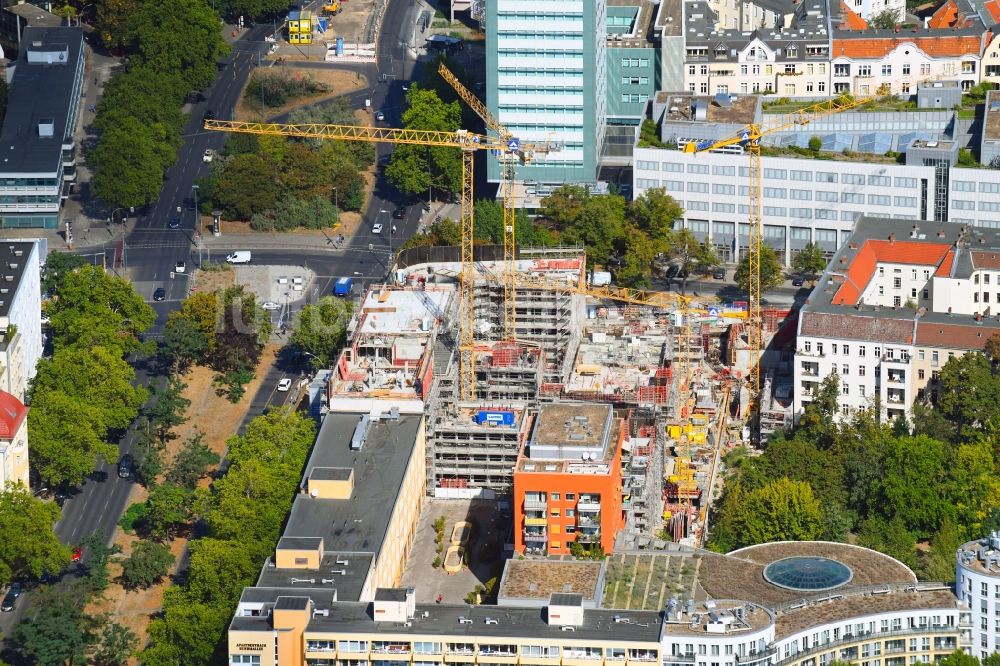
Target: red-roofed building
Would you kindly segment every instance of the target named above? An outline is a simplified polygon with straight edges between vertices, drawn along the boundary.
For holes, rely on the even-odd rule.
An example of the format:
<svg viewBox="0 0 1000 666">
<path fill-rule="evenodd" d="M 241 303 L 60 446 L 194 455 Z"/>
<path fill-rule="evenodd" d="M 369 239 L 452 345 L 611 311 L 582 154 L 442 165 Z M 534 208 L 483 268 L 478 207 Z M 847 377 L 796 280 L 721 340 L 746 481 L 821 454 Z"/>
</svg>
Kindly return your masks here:
<svg viewBox="0 0 1000 666">
<path fill-rule="evenodd" d="M 4 391 L 0 391 L 0 489 L 10 483 L 21 483 L 28 488 L 28 465 L 29 455 L 27 433 L 27 409 L 24 404 L 14 396 Z"/>
<path fill-rule="evenodd" d="M 840 407 L 843 415 L 878 404 L 885 419 L 907 416 L 914 401 L 923 397 L 948 359 L 983 348 L 987 339 L 1000 329 L 1000 243 L 992 233 L 964 225 L 906 221 L 866 217 L 857 221 L 852 235 L 833 258 L 827 271 L 799 314 L 794 372 L 794 409 L 798 416 L 824 378 L 835 373 L 840 381 Z"/>
</svg>

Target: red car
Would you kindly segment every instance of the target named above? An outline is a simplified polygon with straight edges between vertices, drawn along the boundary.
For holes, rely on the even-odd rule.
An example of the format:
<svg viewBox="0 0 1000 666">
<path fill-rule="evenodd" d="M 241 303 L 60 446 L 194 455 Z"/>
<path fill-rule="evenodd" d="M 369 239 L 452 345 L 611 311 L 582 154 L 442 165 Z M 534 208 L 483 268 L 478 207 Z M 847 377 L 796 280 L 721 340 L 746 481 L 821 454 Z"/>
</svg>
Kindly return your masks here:
<svg viewBox="0 0 1000 666">
<path fill-rule="evenodd" d="M 82 547 L 78 546 L 74 548 L 71 558 L 71 562 L 79 562 L 82 557 Z"/>
</svg>

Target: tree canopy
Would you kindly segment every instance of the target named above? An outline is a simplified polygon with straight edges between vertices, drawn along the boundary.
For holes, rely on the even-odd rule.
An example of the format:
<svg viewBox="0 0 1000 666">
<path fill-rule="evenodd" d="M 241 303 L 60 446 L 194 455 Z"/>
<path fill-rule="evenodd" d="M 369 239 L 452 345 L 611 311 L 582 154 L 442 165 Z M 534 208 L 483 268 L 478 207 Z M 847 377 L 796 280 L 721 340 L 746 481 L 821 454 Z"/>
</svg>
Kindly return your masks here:
<svg viewBox="0 0 1000 666">
<path fill-rule="evenodd" d="M 450 192 L 460 192 L 462 185 L 461 153 L 457 148 L 413 145 L 399 145 L 394 150 L 385 172 L 388 180 L 403 193 L 411 195 L 427 192 L 429 187 Z M 403 127 L 409 129 L 432 130 L 453 132 L 461 128 L 462 118 L 461 105 L 456 101 L 449 103 L 443 102 L 435 91 L 414 85 L 407 92 L 407 108 L 402 117 Z"/>
<path fill-rule="evenodd" d="M 769 291 L 781 285 L 785 281 L 784 269 L 775 251 L 769 246 L 762 243 L 761 247 L 759 268 L 761 293 Z M 735 274 L 735 280 L 740 289 L 745 292 L 749 292 L 750 282 L 749 252 L 744 251 Z"/>
<path fill-rule="evenodd" d="M 317 367 L 330 367 L 336 359 L 337 354 L 343 344 L 345 331 L 353 310 L 351 300 L 327 296 L 312 304 L 305 305 L 296 317 L 290 343 L 311 355 L 313 364 Z"/>
<path fill-rule="evenodd" d="M 69 549 L 60 543 L 53 531 L 54 524 L 59 520 L 61 512 L 56 504 L 38 499 L 22 486 L 14 486 L 0 492 L 0 533 L 19 536 L 15 538 L 0 539 L 0 580 L 8 581 L 27 576 L 38 577 L 44 573 L 60 571 L 69 561 Z"/>
</svg>

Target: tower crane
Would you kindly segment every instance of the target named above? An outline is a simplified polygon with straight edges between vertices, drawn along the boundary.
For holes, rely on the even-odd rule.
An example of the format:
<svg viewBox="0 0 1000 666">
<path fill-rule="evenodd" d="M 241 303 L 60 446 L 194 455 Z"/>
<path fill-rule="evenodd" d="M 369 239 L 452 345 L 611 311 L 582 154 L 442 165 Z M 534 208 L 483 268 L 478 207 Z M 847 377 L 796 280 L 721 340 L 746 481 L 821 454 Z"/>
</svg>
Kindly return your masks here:
<svg viewBox="0 0 1000 666">
<path fill-rule="evenodd" d="M 289 124 L 246 122 L 205 119 L 204 128 L 208 130 L 266 135 L 379 143 L 453 147 L 462 151 L 461 231 L 462 236 L 460 294 L 461 302 L 459 393 L 461 400 L 471 400 L 475 397 L 474 340 L 474 275 L 473 242 L 474 207 L 473 200 L 473 156 L 477 150 L 500 150 L 505 148 L 498 138 L 472 133 L 464 130 L 441 131 L 324 124 Z"/>
<path fill-rule="evenodd" d="M 683 146 L 683 151 L 689 153 L 698 153 L 716 150 L 730 146 L 742 146 L 750 158 L 749 175 L 749 226 L 750 234 L 748 251 L 749 299 L 747 323 L 750 364 L 748 383 L 751 406 L 757 406 L 759 398 L 760 371 L 759 364 L 762 351 L 762 326 L 760 270 L 763 224 L 761 207 L 762 193 L 761 139 L 767 135 L 794 127 L 807 125 L 812 121 L 864 105 L 888 93 L 888 85 L 883 85 L 871 96 L 855 98 L 845 95 L 807 107 L 778 117 L 766 123 L 751 123 L 731 136 L 717 141 L 692 141 Z"/>
<path fill-rule="evenodd" d="M 522 143 L 503 125 L 496 118 L 484 103 L 463 85 L 442 61 L 437 72 L 482 120 L 487 128 L 497 134 L 500 142 L 505 148 L 500 152 L 501 174 L 500 192 L 503 203 L 503 264 L 501 278 L 503 297 L 503 331 L 507 339 L 515 339 L 516 309 L 515 281 L 516 239 L 516 216 L 513 197 L 513 187 L 516 163 L 530 164 L 536 155 L 559 149 L 557 144 Z"/>
</svg>

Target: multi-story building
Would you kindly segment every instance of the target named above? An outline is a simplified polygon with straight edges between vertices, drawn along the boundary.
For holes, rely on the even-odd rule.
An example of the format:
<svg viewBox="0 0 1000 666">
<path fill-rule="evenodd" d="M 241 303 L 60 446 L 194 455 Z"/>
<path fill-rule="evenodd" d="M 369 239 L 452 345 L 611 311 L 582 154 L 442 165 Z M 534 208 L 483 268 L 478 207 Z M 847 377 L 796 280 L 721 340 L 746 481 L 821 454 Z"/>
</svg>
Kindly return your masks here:
<svg viewBox="0 0 1000 666">
<path fill-rule="evenodd" d="M 1000 302 L 1000 245 L 989 232 L 964 225 L 902 222 L 883 218 L 863 217 L 832 261 L 799 314 L 794 370 L 794 409 L 797 416 L 813 396 L 823 378 L 838 374 L 840 386 L 839 407 L 843 415 L 877 406 L 883 418 L 907 417 L 913 402 L 934 390 L 938 371 L 951 358 L 973 350 L 982 350 L 990 337 L 1000 331 L 1000 320 L 991 309 Z"/>
<path fill-rule="evenodd" d="M 0 134 L 0 148 L 5 156 L 0 168 L 0 226 L 8 228 L 33 227 L 58 228 L 61 204 L 68 197 L 76 178 L 75 161 L 76 143 L 75 138 L 84 71 L 83 34 L 82 28 L 60 27 L 56 28 L 27 28 L 23 31 L 22 44 L 11 83 L 6 112 Z"/>
<path fill-rule="evenodd" d="M 595 580 L 590 563 L 511 560 L 503 577 L 500 606 L 475 606 L 420 602 L 418 588 L 377 589 L 362 597 L 301 588 L 248 588 L 230 625 L 228 639 L 230 663 L 257 666 L 332 666 L 336 664 L 409 664 L 440 663 L 571 666 L 712 666 L 808 666 L 834 661 L 892 666 L 932 662 L 970 644 L 972 618 L 979 613 L 960 603 L 947 585 L 918 583 L 912 572 L 899 562 L 873 551 L 834 542 L 769 543 L 722 555 L 681 550 L 660 556 L 661 574 L 672 590 L 684 590 L 681 597 L 658 593 L 650 609 L 617 607 L 603 594 L 612 572 L 603 564 Z M 696 570 L 684 586 L 671 570 Z M 634 587 L 648 589 L 648 574 L 644 568 Z M 653 566 L 653 555 L 643 565 Z"/>
<path fill-rule="evenodd" d="M 964 91 L 979 83 L 982 55 L 991 38 L 991 33 L 968 0 L 947 0 L 919 27 L 903 30 L 898 28 L 876 29 L 866 25 L 859 30 L 847 15 L 852 11 L 843 3 L 831 3 L 835 28 L 832 37 L 832 89 L 834 93 L 849 93 L 862 96 L 877 94 L 884 89 L 891 94 L 907 96 L 915 94 L 918 84 L 931 80 L 954 79 Z"/>
<path fill-rule="evenodd" d="M 832 159 L 821 160 L 804 157 L 762 157 L 764 241 L 788 263 L 808 242 L 814 242 L 829 254 L 835 252 L 852 232 L 856 218 L 867 215 L 913 220 L 931 219 L 990 228 L 1000 227 L 996 213 L 1000 211 L 1000 170 L 961 168 L 956 163 L 958 146 L 952 141 L 912 140 L 906 150 L 906 165 L 887 158 L 861 162 Z M 686 210 L 681 224 L 691 229 L 700 240 L 711 240 L 724 260 L 735 261 L 747 250 L 749 238 L 749 163 L 746 154 L 717 152 L 692 154 L 677 150 L 636 147 L 632 189 L 637 196 L 651 188 L 664 187 Z M 681 144 L 687 137 L 676 136 Z"/>
<path fill-rule="evenodd" d="M 1000 597 L 1000 533 L 994 532 L 986 538 L 966 543 L 958 551 L 955 590 L 958 597 L 978 618 L 971 628 L 972 636 L 971 655 L 983 659 L 992 654 L 1000 651 L 1000 607 L 996 604 Z"/>
<path fill-rule="evenodd" d="M 559 149 L 530 165 L 517 168 L 517 180 L 545 183 L 596 183 L 599 158 L 607 122 L 607 8 L 605 0 L 559 0 L 542 4 L 528 0 L 499 0 L 486 5 L 486 96 L 489 109 L 520 141 L 558 145 Z M 635 66 L 622 67 L 621 77 L 648 77 L 654 55 L 635 57 Z M 488 176 L 493 183 L 500 180 L 499 160 L 491 156 L 488 160 Z"/>
<path fill-rule="evenodd" d="M 11 394 L 21 401 L 25 402 L 29 381 L 35 376 L 37 362 L 42 357 L 43 347 L 41 324 L 40 252 L 44 250 L 39 242 L 18 240 L 0 241 L 0 389 Z"/>
<path fill-rule="evenodd" d="M 628 428 L 622 420 L 615 419 L 610 405 L 586 405 L 552 404 L 543 406 L 535 416 L 530 435 L 514 470 L 514 542 L 516 551 L 555 555 L 570 554 L 573 542 L 589 550 L 599 547 L 604 552 L 611 552 L 618 532 L 623 528 L 621 450 Z"/>
<path fill-rule="evenodd" d="M 9 393 L 0 390 L 0 491 L 10 484 L 20 484 L 27 488 L 29 484 L 29 453 L 27 425 L 27 409 L 21 401 Z"/>
</svg>

